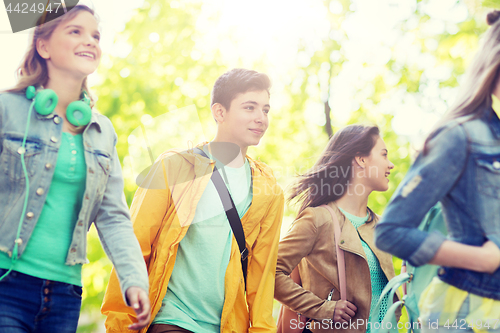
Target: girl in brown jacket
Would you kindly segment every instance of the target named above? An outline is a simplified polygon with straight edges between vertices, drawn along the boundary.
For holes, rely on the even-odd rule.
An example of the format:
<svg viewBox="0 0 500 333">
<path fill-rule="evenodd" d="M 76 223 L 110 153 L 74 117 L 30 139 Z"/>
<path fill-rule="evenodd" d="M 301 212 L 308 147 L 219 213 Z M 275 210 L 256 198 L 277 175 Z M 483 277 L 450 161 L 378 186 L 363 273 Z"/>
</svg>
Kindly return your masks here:
<svg viewBox="0 0 500 333">
<path fill-rule="evenodd" d="M 387 157 L 388 152 L 376 126 L 351 125 L 344 128 L 334 135 L 314 167 L 305 174 L 301 176 L 292 188 L 290 200 L 297 199 L 301 204 L 299 214 L 286 235 L 279 244 L 275 289 L 275 298 L 291 310 L 314 320 L 306 324 L 304 332 L 334 332 L 340 329 L 344 332 L 369 332 L 371 327 L 378 328 L 387 309 L 388 301 L 383 301 L 379 317 L 374 319 L 370 316 L 385 285 L 395 275 L 392 260 L 392 256 L 377 249 L 374 244 L 374 231 L 378 218 L 367 206 L 368 198 L 372 191 L 387 191 L 390 171 L 394 166 Z M 339 282 L 335 245 L 333 221 L 328 210 L 320 206 L 325 204 L 333 208 L 341 228 L 340 248 L 345 251 L 345 270 L 347 285 L 347 301 L 340 301 Z M 296 266 L 300 272 L 301 285 L 295 283 L 290 276 Z M 283 332 L 287 333 L 300 325 L 296 318 L 290 322 L 290 328 L 285 323 Z"/>
</svg>

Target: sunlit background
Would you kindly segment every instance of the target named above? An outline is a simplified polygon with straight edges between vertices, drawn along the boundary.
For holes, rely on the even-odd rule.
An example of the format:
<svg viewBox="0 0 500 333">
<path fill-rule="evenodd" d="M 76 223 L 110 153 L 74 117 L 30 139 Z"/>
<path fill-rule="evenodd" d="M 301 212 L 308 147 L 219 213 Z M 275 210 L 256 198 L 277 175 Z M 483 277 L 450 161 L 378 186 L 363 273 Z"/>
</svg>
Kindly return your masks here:
<svg viewBox="0 0 500 333">
<path fill-rule="evenodd" d="M 226 70 L 236 67 L 251 68 L 268 73 L 273 83 L 271 94 L 271 127 L 259 146 L 250 150 L 250 154 L 269 164 L 281 185 L 285 188 L 297 173 L 303 172 L 312 165 L 333 131 L 349 123 L 375 123 L 381 128 L 396 169 L 391 175 L 391 189 L 385 193 L 374 193 L 370 198 L 370 207 L 381 214 L 393 191 L 410 165 L 412 157 L 435 122 L 449 107 L 456 95 L 461 78 L 477 47 L 482 33 L 486 30 L 485 15 L 498 1 L 414 0 L 179 0 L 107 0 L 103 1 L 79 1 L 95 9 L 101 20 L 103 59 L 97 72 L 90 77 L 91 90 L 98 98 L 97 109 L 112 120 L 119 138 L 117 147 L 126 177 L 126 194 L 129 204 L 137 186 L 136 177 L 164 150 L 175 147 L 185 148 L 214 136 L 215 125 L 209 114 L 210 92 L 214 80 Z M 99 309 L 110 268 L 92 229 L 89 239 L 89 258 L 92 263 L 84 267 L 84 301 L 79 332 L 103 332 L 103 324 Z M 0 4 L 0 43 L 2 47 L 0 69 L 0 91 L 15 84 L 15 70 L 27 47 L 29 31 L 12 34 L 6 13 Z M 296 213 L 296 207 L 287 206 L 281 234 L 287 230 Z"/>
</svg>

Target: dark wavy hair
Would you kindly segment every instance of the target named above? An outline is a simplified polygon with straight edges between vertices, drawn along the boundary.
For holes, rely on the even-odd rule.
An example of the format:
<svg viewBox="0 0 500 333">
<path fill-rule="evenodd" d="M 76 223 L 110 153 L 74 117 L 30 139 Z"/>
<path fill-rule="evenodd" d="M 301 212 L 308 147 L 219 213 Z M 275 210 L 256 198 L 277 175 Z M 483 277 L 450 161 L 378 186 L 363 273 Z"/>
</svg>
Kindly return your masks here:
<svg viewBox="0 0 500 333">
<path fill-rule="evenodd" d="M 352 161 L 357 156 L 369 156 L 376 143 L 377 138 L 380 134 L 379 128 L 375 126 L 349 125 L 336 132 L 329 142 L 327 146 L 314 166 L 304 174 L 298 176 L 298 180 L 292 185 L 288 201 L 296 200 L 300 205 L 300 212 L 309 207 L 315 207 L 335 201 L 342 197 L 347 190 L 348 182 L 352 179 L 353 169 Z M 373 219 L 373 212 L 369 211 Z M 337 192 L 339 186 L 341 190 Z"/>
</svg>

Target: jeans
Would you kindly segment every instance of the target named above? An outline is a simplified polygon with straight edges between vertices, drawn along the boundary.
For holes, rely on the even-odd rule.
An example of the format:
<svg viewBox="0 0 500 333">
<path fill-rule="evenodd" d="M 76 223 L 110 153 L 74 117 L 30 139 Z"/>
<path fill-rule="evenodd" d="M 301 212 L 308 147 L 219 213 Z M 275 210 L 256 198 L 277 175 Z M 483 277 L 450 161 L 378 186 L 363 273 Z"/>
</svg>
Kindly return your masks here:
<svg viewBox="0 0 500 333">
<path fill-rule="evenodd" d="M 82 287 L 70 284 L 41 279 L 14 271 L 11 271 L 0 283 L 0 332 L 5 333 L 74 333 L 77 329 L 82 297 Z M 8 270 L 0 269 L 0 277 Z"/>
</svg>

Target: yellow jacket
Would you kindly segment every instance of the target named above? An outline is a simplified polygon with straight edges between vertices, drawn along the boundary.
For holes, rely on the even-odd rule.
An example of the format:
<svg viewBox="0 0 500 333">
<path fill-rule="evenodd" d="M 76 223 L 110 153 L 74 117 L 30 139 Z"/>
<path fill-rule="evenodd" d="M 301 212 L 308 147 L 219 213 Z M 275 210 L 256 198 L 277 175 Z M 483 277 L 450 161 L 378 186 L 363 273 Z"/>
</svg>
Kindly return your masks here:
<svg viewBox="0 0 500 333">
<path fill-rule="evenodd" d="M 152 309 L 152 320 L 157 315 L 166 292 L 168 283 L 174 267 L 179 242 L 183 239 L 195 214 L 195 209 L 211 177 L 215 162 L 197 154 L 191 149 L 186 151 L 167 151 L 161 155 L 135 193 L 131 209 L 131 213 L 135 233 L 139 241 L 148 270 L 150 289 L 149 295 Z M 247 157 L 252 171 L 253 197 L 251 206 L 241 220 L 246 238 L 246 245 L 249 250 L 246 293 L 237 241 L 233 238 L 230 258 L 225 277 L 225 299 L 221 319 L 221 333 L 266 332 L 276 332 L 276 326 L 272 316 L 276 264 L 280 229 L 282 220 L 284 201 L 282 188 L 277 184 L 270 167 Z M 124 304 L 117 277 L 113 269 L 101 310 L 107 317 L 105 324 L 107 332 L 131 332 L 127 327 L 135 321 L 135 312 Z M 148 328 L 144 328 L 139 333 L 145 333 Z"/>
</svg>

